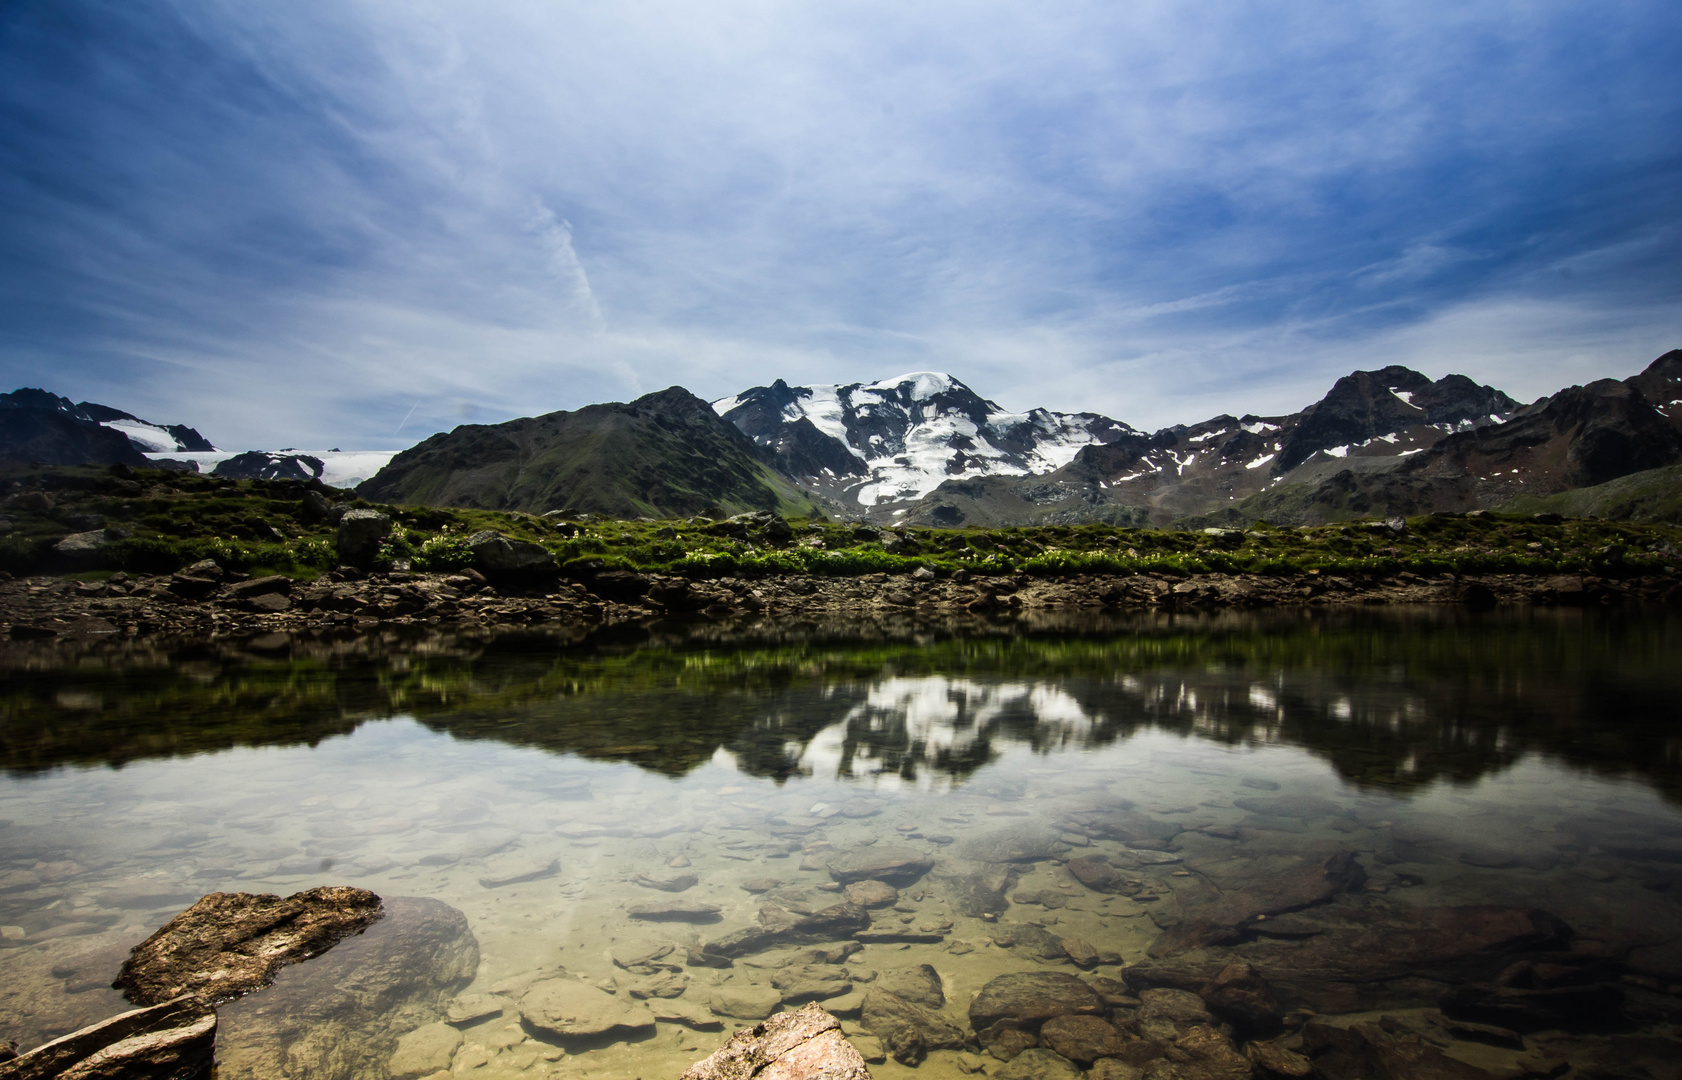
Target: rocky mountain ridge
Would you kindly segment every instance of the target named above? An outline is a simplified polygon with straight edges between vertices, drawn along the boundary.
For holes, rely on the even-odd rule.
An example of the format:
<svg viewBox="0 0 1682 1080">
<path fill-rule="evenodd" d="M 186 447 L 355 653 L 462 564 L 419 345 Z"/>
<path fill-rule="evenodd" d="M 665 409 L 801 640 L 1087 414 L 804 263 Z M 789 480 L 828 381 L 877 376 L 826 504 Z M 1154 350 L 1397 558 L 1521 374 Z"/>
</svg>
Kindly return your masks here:
<svg viewBox="0 0 1682 1080">
<path fill-rule="evenodd" d="M 147 465 L 146 454 L 217 450 L 199 431 L 182 424 L 159 425 L 113 407 L 85 401 L 77 403 L 39 388 L 23 388 L 0 395 L 0 459 L 39 461 L 49 464 L 120 463 L 132 465 Z"/>
<path fill-rule="evenodd" d="M 948 373 L 914 372 L 873 383 L 792 387 L 782 380 L 713 402 L 713 409 L 753 440 L 761 458 L 808 489 L 845 507 L 860 510 L 917 499 L 949 478 L 1032 475 L 1050 472 L 1067 464 L 1082 448 L 1141 434 L 1127 424 L 1092 413 L 1058 413 L 1038 408 L 1015 414 L 980 396 Z"/>
<path fill-rule="evenodd" d="M 606 403 L 490 425 L 466 425 L 433 436 L 403 452 L 356 490 L 365 498 L 385 502 L 534 512 L 591 513 L 615 517 L 667 517 L 763 510 L 806 513 L 817 511 L 786 478 L 759 460 L 750 441 L 689 391 L 674 386 L 627 403 Z"/>
</svg>

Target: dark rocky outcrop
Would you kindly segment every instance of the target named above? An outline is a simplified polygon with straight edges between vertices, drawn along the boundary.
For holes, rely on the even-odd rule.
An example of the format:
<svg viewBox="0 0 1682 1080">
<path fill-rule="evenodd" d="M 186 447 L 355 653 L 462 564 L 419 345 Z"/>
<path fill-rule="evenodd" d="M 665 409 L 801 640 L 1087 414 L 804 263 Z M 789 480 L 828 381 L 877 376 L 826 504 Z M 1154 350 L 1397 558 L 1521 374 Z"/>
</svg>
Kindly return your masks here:
<svg viewBox="0 0 1682 1080">
<path fill-rule="evenodd" d="M 138 1005 L 154 1005 L 191 992 L 213 1002 L 227 1001 L 269 985 L 280 968 L 320 954 L 347 937 L 360 932 L 382 916 L 382 898 L 366 890 L 342 886 L 324 886 L 284 897 L 271 894 L 214 893 L 207 895 L 133 949 L 113 985 Z"/>
<path fill-rule="evenodd" d="M 318 457 L 293 453 L 274 453 L 259 451 L 248 451 L 217 463 L 211 471 L 213 475 L 236 479 L 289 480 L 308 481 L 320 478 L 325 470 L 325 463 Z"/>
<path fill-rule="evenodd" d="M 752 1027 L 738 1031 L 721 1048 L 684 1072 L 679 1080 L 789 1080 L 869 1080 L 870 1074 L 862 1058 L 841 1033 L 839 1021 L 813 1002 L 797 1010 L 781 1012 Z"/>
</svg>

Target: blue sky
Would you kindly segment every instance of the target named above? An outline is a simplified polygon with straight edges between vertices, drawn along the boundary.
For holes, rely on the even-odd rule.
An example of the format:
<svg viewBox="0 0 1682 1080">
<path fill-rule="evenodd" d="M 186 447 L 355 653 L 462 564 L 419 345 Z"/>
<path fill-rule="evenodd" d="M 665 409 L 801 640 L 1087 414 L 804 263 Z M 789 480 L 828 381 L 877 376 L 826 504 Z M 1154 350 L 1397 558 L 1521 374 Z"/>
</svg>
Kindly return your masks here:
<svg viewBox="0 0 1682 1080">
<path fill-rule="evenodd" d="M 602 2 L 221 0 L 16 0 L 0 5 L 0 384 L 33 385 L 203 429 L 218 445 L 392 448 L 452 426 L 630 397 L 677 382 L 710 399 L 761 383 L 871 380 L 914 369 L 947 370 L 1008 408 L 1091 409 L 1147 428 L 1216 414 L 1299 409 L 1349 370 L 1401 362 L 1435 375 L 1461 371 L 1528 400 L 1574 382 L 1632 373 L 1682 340 L 1682 9 L 1668 2 L 965 3 Z"/>
</svg>

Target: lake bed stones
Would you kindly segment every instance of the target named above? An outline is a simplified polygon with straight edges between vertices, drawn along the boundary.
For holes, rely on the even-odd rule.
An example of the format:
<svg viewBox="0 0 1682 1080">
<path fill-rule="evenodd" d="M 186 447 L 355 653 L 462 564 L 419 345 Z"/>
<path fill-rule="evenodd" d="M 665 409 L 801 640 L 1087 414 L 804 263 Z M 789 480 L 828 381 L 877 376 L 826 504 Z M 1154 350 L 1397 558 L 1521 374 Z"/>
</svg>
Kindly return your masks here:
<svg viewBox="0 0 1682 1080">
<path fill-rule="evenodd" d="M 1031 826 L 1021 826 L 992 832 L 972 839 L 960 846 L 959 853 L 963 858 L 984 863 L 1031 863 L 1055 858 L 1071 850 L 1052 830 Z"/>
<path fill-rule="evenodd" d="M 1051 1018 L 1042 1025 L 1038 1037 L 1043 1044 L 1063 1057 L 1083 1065 L 1089 1065 L 1101 1058 L 1120 1056 L 1127 1051 L 1130 1042 L 1136 1041 L 1125 1036 L 1111 1024 L 1099 1016 L 1083 1015 L 1065 1015 Z"/>
<path fill-rule="evenodd" d="M 1026 1049 L 993 1073 L 995 1080 L 1082 1080 L 1081 1070 L 1072 1062 L 1051 1050 L 1040 1048 Z"/>
<path fill-rule="evenodd" d="M 879 988 L 872 988 L 865 997 L 860 1016 L 864 1027 L 880 1040 L 889 1054 L 902 1065 L 917 1065 L 933 1050 L 962 1048 L 966 1039 L 961 1028 L 936 1011 Z"/>
<path fill-rule="evenodd" d="M 533 984 L 519 999 L 519 1009 L 523 1021 L 534 1029 L 561 1040 L 617 1034 L 628 1038 L 647 1031 L 655 1026 L 655 1016 L 643 1002 L 620 999 L 595 987 L 573 979 L 564 977 L 544 980 Z"/>
<path fill-rule="evenodd" d="M 914 849 L 898 847 L 873 847 L 834 856 L 828 859 L 825 865 L 832 878 L 843 885 L 870 880 L 878 881 L 902 888 L 913 884 L 935 865 L 930 857 Z"/>
<path fill-rule="evenodd" d="M 760 984 L 733 982 L 714 989 L 708 996 L 708 1007 L 715 1015 L 746 1020 L 763 1020 L 775 1013 L 781 1007 L 783 1000 L 782 993 L 773 987 Z"/>
<path fill-rule="evenodd" d="M 893 905 L 899 898 L 898 890 L 885 882 L 877 880 L 865 880 L 846 885 L 843 891 L 843 896 L 847 901 L 868 909 L 873 909 Z"/>
<path fill-rule="evenodd" d="M 680 922 L 702 924 L 718 922 L 722 908 L 717 905 L 694 902 L 665 902 L 659 903 L 633 905 L 628 911 L 629 917 L 639 921 Z"/>
<path fill-rule="evenodd" d="M 681 873 L 661 878 L 639 874 L 632 879 L 638 885 L 655 890 L 676 893 L 680 893 L 698 884 L 699 878 L 694 873 Z"/>
<path fill-rule="evenodd" d="M 997 976 L 986 984 L 969 1006 L 970 1023 L 983 1045 L 988 1045 L 1001 1031 L 1014 1030 L 1037 1033 L 1043 1024 L 1054 1017 L 1069 1015 L 1100 1015 L 1103 1005 L 1093 988 L 1073 975 L 1061 972 L 1026 971 Z"/>
<path fill-rule="evenodd" d="M 481 886 L 488 889 L 493 889 L 540 880 L 556 876 L 561 871 L 558 858 L 546 858 L 513 852 L 488 858 L 477 881 Z"/>
<path fill-rule="evenodd" d="M 463 1041 L 463 1034 L 448 1023 L 433 1023 L 418 1028 L 400 1037 L 395 1051 L 387 1064 L 388 1076 L 393 1080 L 415 1080 L 449 1069 L 453 1057 Z"/>
</svg>

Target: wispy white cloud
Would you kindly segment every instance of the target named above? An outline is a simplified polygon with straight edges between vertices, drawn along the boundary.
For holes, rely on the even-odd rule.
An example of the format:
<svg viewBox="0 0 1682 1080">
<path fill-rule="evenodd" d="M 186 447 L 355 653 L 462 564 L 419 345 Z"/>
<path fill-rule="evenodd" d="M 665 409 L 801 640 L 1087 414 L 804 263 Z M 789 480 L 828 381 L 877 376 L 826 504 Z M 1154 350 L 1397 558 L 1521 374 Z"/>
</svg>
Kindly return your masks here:
<svg viewBox="0 0 1682 1080">
<path fill-rule="evenodd" d="M 1632 368 L 1681 335 L 1682 240 L 1676 229 L 1682 155 L 1682 22 L 1669 4 L 1617 0 L 1591 13 L 1570 2 L 1207 4 L 779 2 L 534 4 L 375 0 L 256 5 L 197 0 L 115 11 L 67 0 L 61 27 L 14 7 L 0 19 L 0 356 L 0 377 L 207 425 L 217 439 L 376 445 L 414 408 L 403 433 L 582 404 L 679 383 L 712 397 L 773 380 L 845 382 L 913 368 L 945 367 L 1008 407 L 1094 408 L 1144 426 L 1224 412 L 1296 409 L 1356 365 L 1458 358 L 1459 370 L 1518 392 L 1540 377 L 1574 381 Z"/>
</svg>

